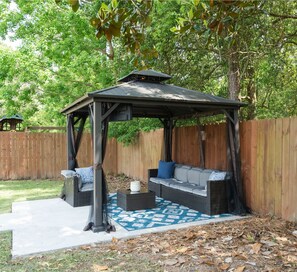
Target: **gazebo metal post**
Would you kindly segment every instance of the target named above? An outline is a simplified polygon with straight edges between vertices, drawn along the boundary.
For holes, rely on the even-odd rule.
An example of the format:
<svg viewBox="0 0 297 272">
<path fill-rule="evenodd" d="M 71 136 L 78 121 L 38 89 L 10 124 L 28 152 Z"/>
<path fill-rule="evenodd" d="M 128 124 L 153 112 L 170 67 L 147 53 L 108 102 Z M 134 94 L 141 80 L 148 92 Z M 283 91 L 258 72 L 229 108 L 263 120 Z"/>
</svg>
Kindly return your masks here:
<svg viewBox="0 0 297 272">
<path fill-rule="evenodd" d="M 103 210 L 102 187 L 102 131 L 102 103 L 100 102 L 94 101 L 93 106 L 94 115 L 93 126 L 93 144 L 94 142 L 93 148 L 94 170 L 94 187 L 93 194 L 94 206 L 93 204 L 94 212 L 94 224 L 92 228 L 93 232 L 98 232 L 104 230 L 103 217 Z"/>
</svg>

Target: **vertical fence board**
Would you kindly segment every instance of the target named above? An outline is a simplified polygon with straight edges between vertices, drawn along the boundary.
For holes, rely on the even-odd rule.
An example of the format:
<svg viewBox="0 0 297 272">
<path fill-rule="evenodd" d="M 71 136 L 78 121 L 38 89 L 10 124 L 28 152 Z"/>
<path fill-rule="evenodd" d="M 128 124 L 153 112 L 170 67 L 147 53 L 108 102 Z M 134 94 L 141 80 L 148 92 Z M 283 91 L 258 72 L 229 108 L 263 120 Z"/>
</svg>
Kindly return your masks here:
<svg viewBox="0 0 297 272">
<path fill-rule="evenodd" d="M 263 185 L 263 181 L 264 173 L 263 175 L 264 150 L 264 133 L 263 122 L 258 122 L 257 135 L 257 161 L 256 178 L 257 182 L 255 188 L 255 207 L 257 211 L 261 208 L 259 207 L 264 207 L 263 203 L 264 193 Z"/>
<path fill-rule="evenodd" d="M 265 204 L 267 213 L 272 214 L 272 216 L 275 212 L 275 196 L 279 193 L 275 191 L 276 187 L 276 174 L 275 170 L 276 156 L 276 145 L 275 140 L 276 142 L 275 134 L 276 136 L 275 125 L 275 120 L 269 120 L 265 122 L 266 138 L 265 142 L 267 143 L 266 150 L 266 159 L 267 163 L 264 169 L 265 179 L 265 190 L 266 202 Z"/>
<path fill-rule="evenodd" d="M 297 122 L 292 122 L 294 120 L 290 119 L 286 120 L 285 129 L 286 140 L 285 143 L 285 147 L 287 150 L 287 152 L 283 158 L 286 164 L 284 171 L 283 188 L 283 199 L 282 216 L 284 219 L 296 221 L 297 219 L 296 201 L 297 197 L 297 169 L 296 171 L 297 165 Z M 287 121 L 290 124 L 287 128 Z"/>
<path fill-rule="evenodd" d="M 275 193 L 276 191 L 275 198 L 275 214 L 277 217 L 281 217 L 282 201 L 282 168 L 284 167 L 282 159 L 283 148 L 282 143 L 283 139 L 282 136 L 283 120 L 281 119 L 276 119 L 275 128 L 275 167 Z"/>
<path fill-rule="evenodd" d="M 250 174 L 251 188 L 251 207 L 249 207 L 253 210 L 256 209 L 257 205 L 257 164 L 258 160 L 257 155 L 257 149 L 258 143 L 257 145 L 258 128 L 258 124 L 255 122 L 251 122 L 251 139 L 250 141 L 251 145 L 250 150 L 251 154 L 250 159 L 250 171 L 249 176 Z"/>
<path fill-rule="evenodd" d="M 290 138 L 290 175 L 291 173 L 290 179 L 291 183 L 290 188 L 292 188 L 291 193 L 291 197 L 290 201 L 291 205 L 290 206 L 289 213 L 285 218 L 295 221 L 297 221 L 297 210 L 296 206 L 297 192 L 297 122 L 293 122 L 292 118 L 291 121 L 291 126 L 292 128 Z"/>
</svg>

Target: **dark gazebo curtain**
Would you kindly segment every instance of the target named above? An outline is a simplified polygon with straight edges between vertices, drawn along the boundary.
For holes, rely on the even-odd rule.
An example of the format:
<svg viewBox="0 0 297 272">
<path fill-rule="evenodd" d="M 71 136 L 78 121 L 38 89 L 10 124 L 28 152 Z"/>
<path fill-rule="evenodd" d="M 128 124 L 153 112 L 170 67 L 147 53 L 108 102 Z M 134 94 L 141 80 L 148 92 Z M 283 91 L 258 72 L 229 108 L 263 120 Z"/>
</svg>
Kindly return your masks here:
<svg viewBox="0 0 297 272">
<path fill-rule="evenodd" d="M 227 124 L 228 146 L 228 157 L 231 164 L 231 168 L 233 173 L 233 178 L 231 179 L 231 183 L 228 189 L 229 195 L 229 210 L 236 214 L 245 214 L 246 210 L 243 192 L 241 173 L 240 152 L 239 127 L 238 112 L 235 110 L 226 114 L 227 116 Z"/>
<path fill-rule="evenodd" d="M 163 123 L 164 129 L 164 160 L 168 162 L 172 161 L 172 136 L 173 132 L 174 124 L 172 119 L 165 119 L 160 121 Z"/>
<path fill-rule="evenodd" d="M 102 169 L 102 191 L 103 213 L 103 221 L 105 228 L 106 232 L 114 231 L 115 227 L 111 224 L 109 214 L 108 216 L 109 211 L 108 210 L 108 200 L 109 202 L 108 194 L 108 190 L 105 173 L 104 174 L 103 164 L 106 152 L 107 141 L 108 137 L 108 132 L 109 116 L 107 116 L 102 123 L 102 165 L 96 165 L 92 166 L 97 168 L 95 169 Z M 94 219 L 94 202 L 90 207 L 88 221 L 86 226 L 83 230 L 88 230 L 92 228 Z M 93 128 L 94 118 L 93 109 L 91 105 L 89 107 L 89 115 L 91 127 L 91 132 L 93 137 Z M 108 103 L 102 103 L 102 115 L 103 115 L 107 112 L 110 107 Z M 94 140 L 92 136 L 92 140 L 94 144 Z"/>
<path fill-rule="evenodd" d="M 205 167 L 205 136 L 206 138 L 205 126 L 201 124 L 199 117 L 197 120 L 197 138 L 199 145 L 199 163 L 200 167 L 204 169 Z"/>
</svg>

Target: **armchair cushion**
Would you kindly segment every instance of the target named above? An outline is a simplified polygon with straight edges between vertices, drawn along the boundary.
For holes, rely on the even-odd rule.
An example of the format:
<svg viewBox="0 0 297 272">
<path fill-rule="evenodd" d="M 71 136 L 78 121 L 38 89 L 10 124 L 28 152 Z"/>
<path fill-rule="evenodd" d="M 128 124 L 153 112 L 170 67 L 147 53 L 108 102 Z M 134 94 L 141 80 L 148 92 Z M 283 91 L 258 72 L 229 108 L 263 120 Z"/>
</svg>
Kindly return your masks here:
<svg viewBox="0 0 297 272">
<path fill-rule="evenodd" d="M 82 183 L 92 183 L 94 178 L 93 172 L 93 168 L 91 167 L 85 167 L 83 168 L 75 168 L 76 173 L 81 177 L 82 181 Z"/>
</svg>

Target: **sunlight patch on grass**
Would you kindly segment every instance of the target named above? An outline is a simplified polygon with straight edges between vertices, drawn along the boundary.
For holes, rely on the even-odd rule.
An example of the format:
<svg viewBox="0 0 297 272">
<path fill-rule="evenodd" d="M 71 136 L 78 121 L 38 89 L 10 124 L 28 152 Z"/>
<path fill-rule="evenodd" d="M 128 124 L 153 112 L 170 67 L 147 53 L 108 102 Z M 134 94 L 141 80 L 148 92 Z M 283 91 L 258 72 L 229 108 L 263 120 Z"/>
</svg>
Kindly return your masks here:
<svg viewBox="0 0 297 272">
<path fill-rule="evenodd" d="M 4 213 L 11 212 L 11 206 L 13 202 L 16 202 L 30 200 L 42 199 L 58 197 L 61 191 L 62 186 L 64 181 L 46 180 L 23 180 L 17 181 L 0 181 L 1 194 L 0 203 L 0 213 Z"/>
</svg>

